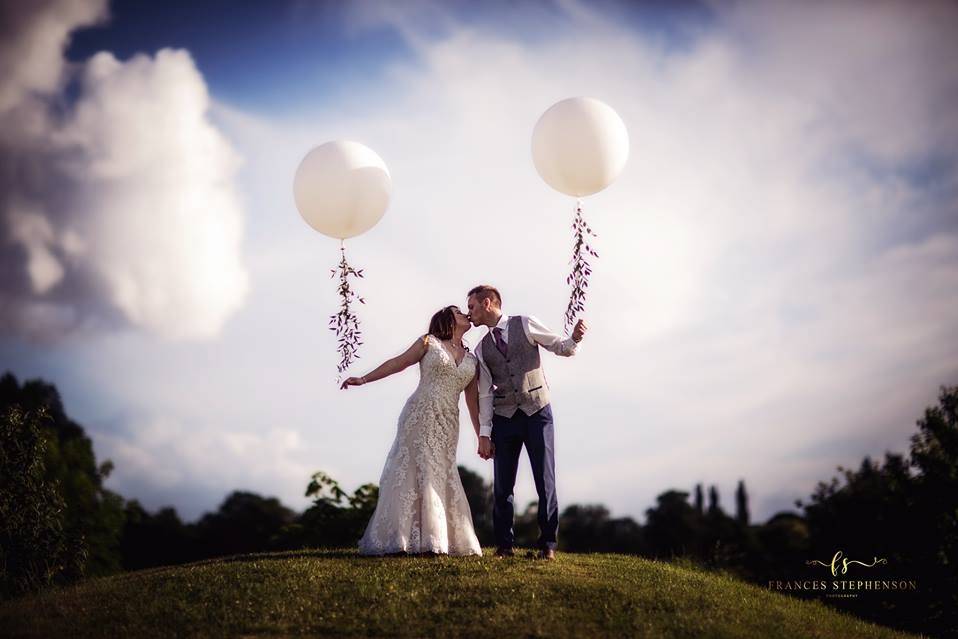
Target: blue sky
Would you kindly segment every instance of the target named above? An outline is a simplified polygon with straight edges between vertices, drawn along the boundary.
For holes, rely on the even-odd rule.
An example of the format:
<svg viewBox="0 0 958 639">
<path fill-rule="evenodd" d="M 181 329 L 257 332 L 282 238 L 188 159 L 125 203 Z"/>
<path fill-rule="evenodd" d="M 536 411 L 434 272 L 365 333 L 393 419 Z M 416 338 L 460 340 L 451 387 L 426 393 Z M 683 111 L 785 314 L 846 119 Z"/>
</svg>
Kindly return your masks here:
<svg viewBox="0 0 958 639">
<path fill-rule="evenodd" d="M 350 489 L 379 477 L 403 402 L 419 381 L 414 369 L 351 393 L 335 390 L 335 337 L 324 327 L 337 302 L 328 273 L 338 258 L 337 242 L 311 231 L 292 204 L 292 173 L 309 148 L 332 139 L 357 139 L 377 151 L 392 171 L 391 206 L 378 226 L 347 244 L 351 260 L 365 269 L 361 374 L 404 349 L 424 330 L 431 314 L 483 281 L 502 289 L 507 313 L 535 314 L 557 330 L 562 324 L 573 203 L 541 182 L 531 162 L 530 137 L 538 116 L 556 100 L 588 94 L 612 105 L 629 127 L 632 155 L 617 182 L 584 202 L 598 252 L 586 316 L 592 329 L 576 358 L 545 360 L 555 406 L 559 504 L 600 502 L 641 521 L 659 492 L 715 483 L 728 510 L 737 480 L 746 480 L 755 520 L 789 508 L 841 465 L 906 449 L 916 420 L 943 384 L 958 381 L 958 227 L 954 56 L 958 10 L 950 3 L 645 3 L 260 3 L 100 3 L 91 1 L 16 10 L 3 51 L 4 92 L 0 94 L 0 152 L 18 169 L 1 182 L 4 232 L 0 360 L 21 379 L 41 376 L 60 387 L 68 412 L 88 430 L 98 456 L 117 464 L 108 486 L 153 508 L 172 504 L 189 520 L 215 507 L 231 489 L 251 489 L 302 509 L 309 474 L 324 469 Z M 491 481 L 492 466 L 478 458 L 464 405 L 459 460 Z M 521 505 L 535 498 L 525 458 L 516 488 Z"/>
<path fill-rule="evenodd" d="M 341 99 L 353 83 L 350 78 L 360 77 L 375 80 L 388 60 L 410 55 L 410 51 L 395 32 L 386 27 L 351 33 L 343 29 L 347 11 L 345 3 L 261 2 L 178 2 L 164 3 L 114 2 L 111 6 L 112 18 L 108 23 L 78 32 L 71 41 L 67 54 L 68 59 L 80 61 L 101 50 L 110 50 L 123 60 L 137 53 L 150 54 L 163 47 L 185 48 L 189 51 L 211 90 L 217 97 L 243 108 L 266 113 L 280 113 L 308 100 L 324 99 L 330 101 Z"/>
</svg>

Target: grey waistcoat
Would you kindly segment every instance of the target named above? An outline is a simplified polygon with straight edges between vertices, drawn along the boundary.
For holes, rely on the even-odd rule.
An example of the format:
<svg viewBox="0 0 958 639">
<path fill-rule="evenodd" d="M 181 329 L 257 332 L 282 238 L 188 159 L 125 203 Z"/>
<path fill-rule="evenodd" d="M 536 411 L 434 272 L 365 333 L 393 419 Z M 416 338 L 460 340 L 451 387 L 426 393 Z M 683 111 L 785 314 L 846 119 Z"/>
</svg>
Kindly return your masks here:
<svg viewBox="0 0 958 639">
<path fill-rule="evenodd" d="M 508 358 L 504 357 L 497 347 L 491 329 L 481 342 L 482 357 L 491 374 L 493 387 L 493 403 L 494 413 L 506 417 L 512 417 L 519 408 L 527 415 L 531 415 L 550 403 L 548 386 L 542 370 L 538 345 L 530 344 L 523 329 L 520 316 L 516 315 L 508 319 Z"/>
</svg>

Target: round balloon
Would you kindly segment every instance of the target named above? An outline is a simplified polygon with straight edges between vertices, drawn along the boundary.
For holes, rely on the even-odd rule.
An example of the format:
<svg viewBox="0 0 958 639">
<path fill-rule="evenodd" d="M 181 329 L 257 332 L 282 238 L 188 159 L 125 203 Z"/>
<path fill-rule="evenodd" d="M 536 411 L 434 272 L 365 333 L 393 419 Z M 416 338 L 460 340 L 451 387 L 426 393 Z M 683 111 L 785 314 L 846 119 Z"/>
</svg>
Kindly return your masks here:
<svg viewBox="0 0 958 639">
<path fill-rule="evenodd" d="M 563 100 L 550 107 L 538 120 L 532 136 L 532 153 L 535 166 L 542 179 L 553 188 L 565 194 L 580 197 L 596 193 L 611 184 L 622 171 L 629 154 L 629 138 L 624 122 L 613 109 L 601 101 L 587 97 L 576 97 Z"/>
<path fill-rule="evenodd" d="M 303 218 L 317 231 L 331 237 L 345 239 L 361 234 L 373 227 L 383 216 L 388 206 L 391 192 L 391 177 L 383 160 L 371 149 L 355 141 L 340 140 L 326 143 L 314 148 L 305 155 L 295 174 L 293 188 L 296 205 Z"/>
</svg>

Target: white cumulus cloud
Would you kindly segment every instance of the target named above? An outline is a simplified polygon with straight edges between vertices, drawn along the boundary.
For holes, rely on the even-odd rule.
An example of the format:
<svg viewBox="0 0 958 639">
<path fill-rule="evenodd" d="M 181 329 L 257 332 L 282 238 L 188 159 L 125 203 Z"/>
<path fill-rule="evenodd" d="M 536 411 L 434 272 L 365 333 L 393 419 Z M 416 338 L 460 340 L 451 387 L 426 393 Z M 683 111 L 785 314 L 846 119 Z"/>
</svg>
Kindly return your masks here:
<svg viewBox="0 0 958 639">
<path fill-rule="evenodd" d="M 202 339 L 216 336 L 228 318 L 243 305 L 250 284 L 242 258 L 243 206 L 234 180 L 241 158 L 208 118 L 210 99 L 204 79 L 187 51 L 166 49 L 122 61 L 103 51 L 71 70 L 64 65 L 62 49 L 71 30 L 101 15 L 102 8 L 66 11 L 68 3 L 51 3 L 24 18 L 17 46 L 7 42 L 3 56 L 45 71 L 30 82 L 17 65 L 3 64 L 6 88 L 0 98 L 0 154 L 5 164 L 0 182 L 3 277 L 0 281 L 0 330 L 40 341 L 52 341 L 78 330 L 134 327 L 168 339 Z M 77 85 L 76 97 L 67 96 L 67 82 Z"/>
</svg>

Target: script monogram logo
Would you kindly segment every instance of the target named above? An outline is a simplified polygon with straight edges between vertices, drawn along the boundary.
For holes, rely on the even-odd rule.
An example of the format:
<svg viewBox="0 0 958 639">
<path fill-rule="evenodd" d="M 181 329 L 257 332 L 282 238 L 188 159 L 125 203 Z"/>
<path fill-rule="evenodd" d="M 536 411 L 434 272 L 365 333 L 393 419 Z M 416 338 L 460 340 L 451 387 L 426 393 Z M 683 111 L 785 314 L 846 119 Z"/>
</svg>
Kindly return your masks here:
<svg viewBox="0 0 958 639">
<path fill-rule="evenodd" d="M 830 568 L 832 576 L 839 575 L 839 565 L 840 567 L 840 574 L 846 574 L 850 564 L 857 564 L 867 568 L 880 564 L 887 564 L 887 559 L 875 557 L 870 564 L 855 560 L 851 560 L 844 556 L 842 551 L 838 549 L 828 564 L 818 560 L 811 560 L 805 561 L 806 565 L 819 565 Z"/>
</svg>

